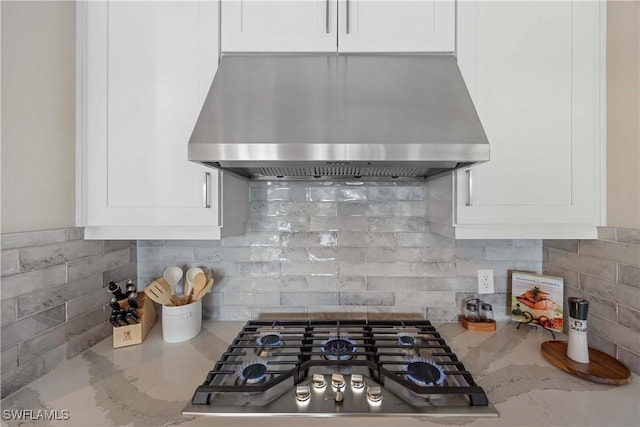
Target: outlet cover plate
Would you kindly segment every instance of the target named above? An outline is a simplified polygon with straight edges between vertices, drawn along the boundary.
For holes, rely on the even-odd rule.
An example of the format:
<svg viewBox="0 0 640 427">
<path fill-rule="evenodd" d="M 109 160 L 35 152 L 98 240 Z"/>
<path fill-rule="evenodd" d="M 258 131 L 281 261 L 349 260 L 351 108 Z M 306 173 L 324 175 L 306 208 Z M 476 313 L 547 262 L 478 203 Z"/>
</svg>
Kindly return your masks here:
<svg viewBox="0 0 640 427">
<path fill-rule="evenodd" d="M 494 283 L 493 270 L 478 270 L 478 294 L 493 294 L 495 291 L 494 287 Z"/>
</svg>

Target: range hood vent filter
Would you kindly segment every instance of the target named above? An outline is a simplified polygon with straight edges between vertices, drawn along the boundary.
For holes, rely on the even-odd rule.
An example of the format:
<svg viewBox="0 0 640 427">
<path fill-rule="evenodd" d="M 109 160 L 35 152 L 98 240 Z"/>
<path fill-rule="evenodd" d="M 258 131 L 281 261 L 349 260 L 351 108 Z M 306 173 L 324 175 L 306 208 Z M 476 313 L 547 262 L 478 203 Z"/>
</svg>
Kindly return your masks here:
<svg viewBox="0 0 640 427">
<path fill-rule="evenodd" d="M 235 174 L 257 180 L 285 179 L 298 180 L 327 179 L 351 179 L 374 180 L 400 179 L 423 180 L 425 176 L 433 176 L 464 165 L 441 164 L 438 168 L 433 165 L 411 165 L 401 166 L 375 165 L 322 165 L 293 167 L 295 166 L 250 166 L 240 167 L 236 165 L 228 167 L 224 167 L 218 163 L 204 162 L 205 165 L 229 171 Z"/>
</svg>

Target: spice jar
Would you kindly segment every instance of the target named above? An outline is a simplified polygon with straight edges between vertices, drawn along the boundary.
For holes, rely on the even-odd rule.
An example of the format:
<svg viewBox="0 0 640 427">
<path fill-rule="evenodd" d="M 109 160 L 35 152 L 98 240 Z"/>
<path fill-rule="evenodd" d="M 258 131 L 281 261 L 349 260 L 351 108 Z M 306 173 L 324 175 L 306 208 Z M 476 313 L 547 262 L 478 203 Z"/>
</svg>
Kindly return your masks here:
<svg viewBox="0 0 640 427">
<path fill-rule="evenodd" d="M 482 302 L 481 306 L 481 310 L 480 315 L 481 320 L 486 321 L 493 321 L 494 317 L 494 315 L 491 304 Z"/>
<path fill-rule="evenodd" d="M 478 310 L 477 303 L 474 301 L 470 301 L 466 303 L 465 316 L 466 320 L 471 321 L 478 321 Z"/>
</svg>

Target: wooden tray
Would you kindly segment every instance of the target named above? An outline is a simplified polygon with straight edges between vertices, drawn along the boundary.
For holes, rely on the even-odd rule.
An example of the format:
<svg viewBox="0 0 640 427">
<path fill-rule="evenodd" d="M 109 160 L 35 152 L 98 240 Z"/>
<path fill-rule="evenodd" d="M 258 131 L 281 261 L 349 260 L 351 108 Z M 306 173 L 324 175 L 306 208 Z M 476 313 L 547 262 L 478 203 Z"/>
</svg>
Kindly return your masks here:
<svg viewBox="0 0 640 427">
<path fill-rule="evenodd" d="M 541 344 L 541 350 L 544 357 L 557 367 L 569 373 L 591 381 L 607 384 L 620 385 L 630 383 L 630 371 L 625 365 L 607 354 L 595 349 L 589 347 L 589 363 L 580 363 L 570 359 L 567 355 L 568 342 L 564 341 L 546 341 Z"/>
<path fill-rule="evenodd" d="M 470 321 L 463 316 L 461 316 L 460 319 L 462 325 L 465 329 L 473 331 L 486 332 L 492 332 L 496 331 L 496 324 L 495 320 Z"/>
</svg>

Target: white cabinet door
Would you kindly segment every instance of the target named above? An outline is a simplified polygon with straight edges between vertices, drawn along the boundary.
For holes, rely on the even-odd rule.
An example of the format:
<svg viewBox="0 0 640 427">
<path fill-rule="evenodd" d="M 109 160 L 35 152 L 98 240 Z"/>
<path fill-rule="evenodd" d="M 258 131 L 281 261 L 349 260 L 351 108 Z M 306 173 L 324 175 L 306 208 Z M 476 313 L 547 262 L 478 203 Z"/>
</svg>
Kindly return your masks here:
<svg viewBox="0 0 640 427">
<path fill-rule="evenodd" d="M 221 0 L 221 47 L 223 52 L 335 52 L 337 40 L 336 25 L 336 0 L 281 0 Z"/>
<path fill-rule="evenodd" d="M 125 238 L 143 238 L 135 232 L 136 227 L 145 228 L 148 239 L 160 230 L 165 237 L 168 227 L 215 227 L 208 230 L 219 230 L 222 218 L 220 200 L 225 180 L 220 172 L 187 161 L 187 146 L 193 128 L 217 68 L 218 54 L 218 8 L 214 2 L 113 2 L 88 2 L 79 6 L 84 26 L 80 37 L 83 66 L 81 70 L 82 174 L 83 193 L 85 209 L 83 224 L 88 227 L 120 227 L 116 234 Z M 116 237 L 108 233 L 91 231 L 87 235 Z M 181 236 L 193 238 L 193 229 Z"/>
<path fill-rule="evenodd" d="M 343 52 L 453 52 L 455 48 L 455 0 L 339 0 L 339 34 L 338 51 Z"/>
<path fill-rule="evenodd" d="M 456 234 L 460 237 L 502 237 L 491 233 L 501 226 L 515 237 L 543 237 L 546 229 L 552 235 L 554 226 L 572 232 L 574 238 L 593 234 L 600 220 L 600 164 L 602 110 L 601 105 L 602 65 L 599 3 L 576 1 L 554 2 L 461 2 L 458 6 L 458 62 L 489 140 L 491 161 L 471 168 L 472 185 L 468 183 L 469 174 L 464 170 L 457 172 Z"/>
</svg>

